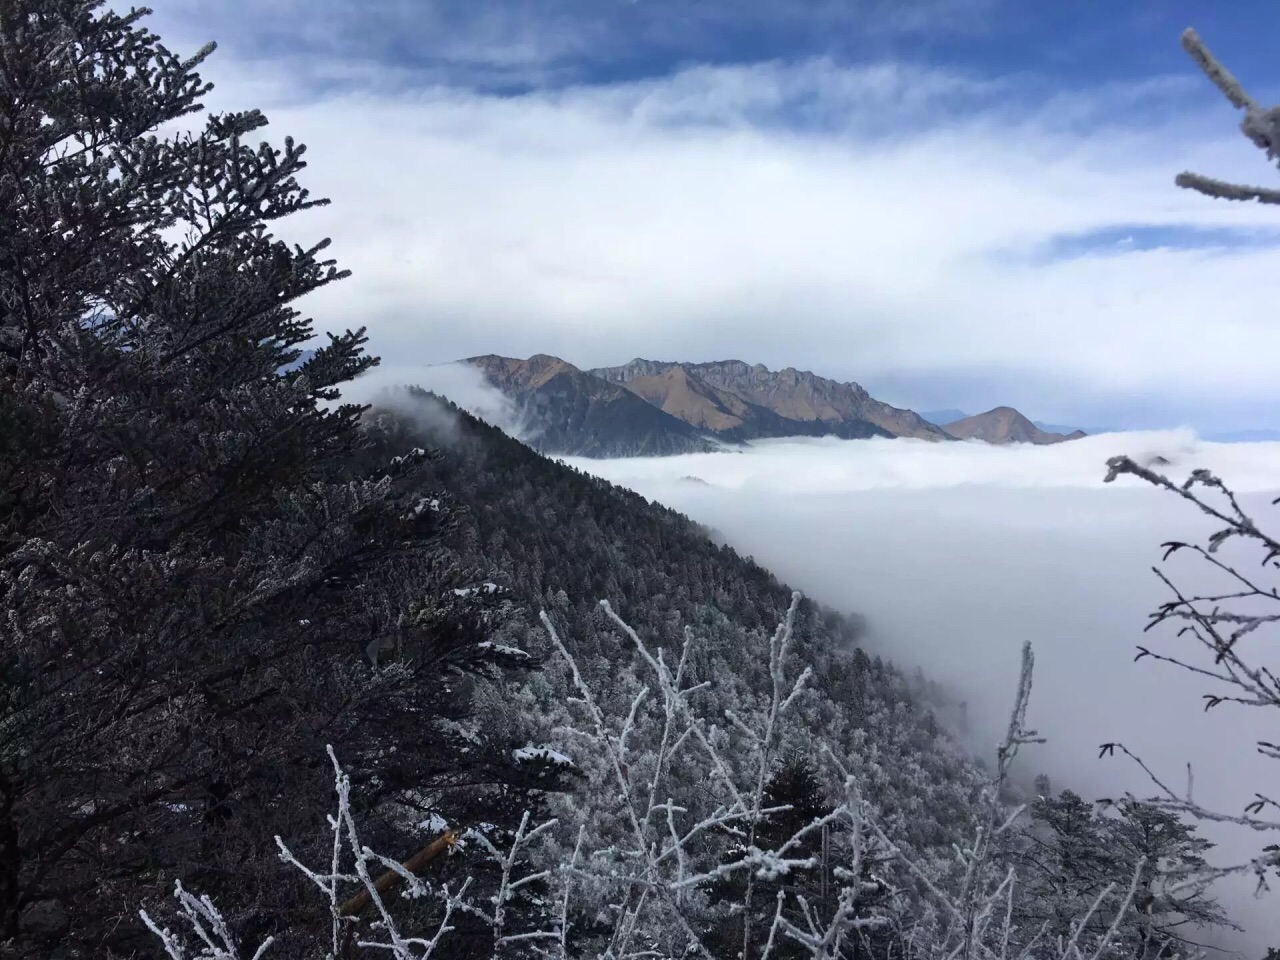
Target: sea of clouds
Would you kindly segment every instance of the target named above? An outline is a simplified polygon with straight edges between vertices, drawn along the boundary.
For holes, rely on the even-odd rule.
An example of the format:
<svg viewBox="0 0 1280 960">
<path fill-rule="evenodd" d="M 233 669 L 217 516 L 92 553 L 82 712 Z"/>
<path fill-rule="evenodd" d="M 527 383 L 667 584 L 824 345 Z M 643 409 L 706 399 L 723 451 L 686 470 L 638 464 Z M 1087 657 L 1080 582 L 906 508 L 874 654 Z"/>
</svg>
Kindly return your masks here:
<svg viewBox="0 0 1280 960">
<path fill-rule="evenodd" d="M 1203 695 L 1215 690 L 1212 681 L 1151 660 L 1133 661 L 1138 643 L 1209 666 L 1192 641 L 1165 627 L 1144 635 L 1149 614 L 1170 595 L 1152 569 L 1157 565 L 1183 589 L 1192 592 L 1224 586 L 1204 562 L 1181 553 L 1162 563 L 1163 541 L 1202 540 L 1218 527 L 1191 504 L 1127 475 L 1106 484 L 1106 460 L 1121 453 L 1180 482 L 1201 467 L 1223 478 L 1263 529 L 1280 530 L 1280 443 L 1212 443 L 1187 430 L 1104 434 L 1051 446 L 875 439 L 802 438 L 762 441 L 720 453 L 608 460 L 565 458 L 565 462 L 681 511 L 815 600 L 867 619 L 867 647 L 908 669 L 917 666 L 967 699 L 973 750 L 992 757 L 1012 704 L 1022 643 L 1030 639 L 1037 659 L 1029 722 L 1048 740 L 1018 758 L 1026 780 L 1039 771 L 1088 798 L 1155 793 L 1143 772 L 1122 757 L 1099 758 L 1099 744 L 1120 740 L 1177 790 L 1185 787 L 1187 763 L 1195 770 L 1195 800 L 1212 809 L 1238 814 L 1257 792 L 1280 797 L 1280 770 L 1255 752 L 1257 740 L 1280 741 L 1273 713 L 1226 705 L 1205 713 Z M 412 382 L 433 390 L 517 437 L 530 438 L 513 404 L 468 365 L 378 367 L 345 390 L 348 400 L 389 402 L 388 388 Z M 1255 900 L 1252 882 L 1239 878 L 1223 884 L 1221 896 L 1247 932 L 1218 942 L 1253 957 L 1280 943 L 1279 892 Z M 1246 861 L 1275 836 L 1207 823 L 1200 830 L 1219 845 L 1211 858 L 1217 865 Z M 1274 635 L 1263 630 L 1248 639 L 1256 661 L 1280 671 Z M 1256 571 L 1261 554 L 1227 543 L 1220 556 Z"/>
<path fill-rule="evenodd" d="M 759 442 L 741 452 L 607 461 L 574 458 L 569 463 L 686 513 L 817 601 L 868 618 L 870 647 L 907 667 L 921 666 L 929 676 L 957 687 L 968 699 L 977 750 L 992 754 L 1013 696 L 1022 642 L 1031 640 L 1037 659 L 1030 720 L 1049 741 L 1022 753 L 1025 773 L 1044 772 L 1089 798 L 1154 792 L 1140 770 L 1124 759 L 1099 757 L 1099 744 L 1120 739 L 1179 790 L 1186 784 L 1186 763 L 1194 764 L 1197 801 L 1236 814 L 1259 792 L 1280 795 L 1276 766 L 1257 756 L 1255 741 L 1277 738 L 1274 716 L 1229 705 L 1205 713 L 1202 698 L 1213 682 L 1150 660 L 1134 663 L 1135 645 L 1145 642 L 1162 652 L 1198 656 L 1191 643 L 1168 628 L 1143 636 L 1147 616 L 1168 594 L 1151 569 L 1156 563 L 1187 590 L 1221 585 L 1204 563 L 1178 555 L 1160 565 L 1163 540 L 1204 537 L 1215 528 L 1194 506 L 1129 476 L 1104 484 L 1107 458 L 1124 453 L 1177 479 L 1206 467 L 1230 483 L 1260 524 L 1280 522 L 1271 500 L 1280 493 L 1280 443 L 1218 444 L 1201 441 L 1190 430 L 1102 435 L 1048 447 L 891 440 L 796 439 Z M 1237 946 L 1259 952 L 1280 937 L 1275 899 L 1254 900 L 1243 881 L 1223 892 L 1250 936 Z M 1248 831 L 1210 825 L 1201 828 L 1220 844 L 1214 860 L 1235 862 L 1256 855 L 1266 838 Z M 1280 668 L 1275 639 L 1262 632 L 1250 639 L 1261 661 Z M 1256 566 L 1262 556 L 1225 548 L 1225 557 Z"/>
</svg>

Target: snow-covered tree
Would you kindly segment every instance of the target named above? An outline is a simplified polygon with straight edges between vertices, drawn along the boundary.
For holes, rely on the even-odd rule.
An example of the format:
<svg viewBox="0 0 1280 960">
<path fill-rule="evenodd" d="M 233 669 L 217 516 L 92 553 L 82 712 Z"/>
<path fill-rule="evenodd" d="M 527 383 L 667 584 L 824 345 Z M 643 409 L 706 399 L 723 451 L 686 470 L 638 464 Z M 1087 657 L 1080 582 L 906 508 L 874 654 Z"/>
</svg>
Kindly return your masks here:
<svg viewBox="0 0 1280 960">
<path fill-rule="evenodd" d="M 256 111 L 214 115 L 188 133 L 208 86 L 197 72 L 212 45 L 187 58 L 169 51 L 145 26 L 145 11 L 114 14 L 96 0 L 0 0 L 0 610 L 0 951 L 99 957 L 130 953 L 148 937 L 135 920 L 138 900 L 163 893 L 179 870 L 253 933 L 296 928 L 299 887 L 259 841 L 308 820 L 326 741 L 339 747 L 385 842 L 404 830 L 387 805 L 460 783 L 509 781 L 510 752 L 461 743 L 443 724 L 466 711 L 466 691 L 456 678 L 499 658 L 475 629 L 440 630 L 439 606 L 449 603 L 434 547 L 448 516 L 425 479 L 423 451 L 380 457 L 359 407 L 338 402 L 339 387 L 373 365 L 360 330 L 333 335 L 300 364 L 313 329 L 294 301 L 346 276 L 326 255 L 327 241 L 293 247 L 272 236 L 272 224 L 322 203 L 301 185 L 305 148 L 290 139 L 259 143 L 267 120 Z"/>
<path fill-rule="evenodd" d="M 1139 877 L 1137 891 L 1115 934 L 1114 950 L 1129 956 L 1152 956 L 1191 951 L 1207 929 L 1227 925 L 1225 914 L 1208 892 L 1211 875 L 1204 856 L 1213 845 L 1197 835 L 1194 826 L 1182 822 L 1175 813 L 1126 798 L 1115 802 L 1089 803 L 1069 789 L 1056 796 L 1040 796 L 1028 807 L 1029 821 L 1009 859 L 1017 871 L 1023 889 L 1014 912 L 1023 929 L 1042 929 L 1050 942 L 1069 936 L 1073 924 L 1108 886 L 1120 878 Z M 1095 913 L 1089 935 L 1097 936 L 1109 926 L 1123 892 L 1114 887 L 1106 902 L 1107 914 Z"/>
</svg>

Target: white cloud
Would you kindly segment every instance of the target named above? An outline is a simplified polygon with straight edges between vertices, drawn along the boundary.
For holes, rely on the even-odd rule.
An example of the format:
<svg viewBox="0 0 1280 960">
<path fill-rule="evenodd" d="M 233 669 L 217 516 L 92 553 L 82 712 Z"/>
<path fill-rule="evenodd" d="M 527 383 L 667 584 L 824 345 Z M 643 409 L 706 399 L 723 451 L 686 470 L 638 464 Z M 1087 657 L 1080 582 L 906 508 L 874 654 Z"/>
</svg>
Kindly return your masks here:
<svg viewBox="0 0 1280 960">
<path fill-rule="evenodd" d="M 377 348 L 398 358 L 431 363 L 480 352 L 554 352 L 584 364 L 620 362 L 636 355 L 708 359 L 729 355 L 854 379 L 982 373 L 988 397 L 956 397 L 959 407 L 1011 402 L 1048 419 L 1072 419 L 1071 398 L 1132 398 L 1143 403 L 1264 404 L 1280 399 L 1271 359 L 1280 352 L 1269 284 L 1275 248 L 1143 249 L 1104 243 L 1098 253 L 1058 260 L 1038 254 L 1059 236 L 1134 225 L 1275 228 L 1280 221 L 1267 209 L 1213 202 L 1173 188 L 1172 175 L 1184 166 L 1265 180 L 1267 168 L 1233 132 L 1229 107 L 1213 110 L 1214 135 L 1206 140 L 1203 114 L 1179 120 L 1176 82 L 1054 96 L 1028 106 L 1017 88 L 896 64 L 847 69 L 819 60 L 793 65 L 699 68 L 647 83 L 500 97 L 440 88 L 389 94 L 348 94 L 302 104 L 280 76 L 216 63 L 206 72 L 224 82 L 216 103 L 263 103 L 278 137 L 288 132 L 311 146 L 307 184 L 336 203 L 284 227 L 298 235 L 333 234 L 336 254 L 355 276 L 308 301 L 323 326 L 367 322 Z M 1052 379 L 1058 386 L 1048 401 L 1031 393 Z"/>
<path fill-rule="evenodd" d="M 1172 462 L 1159 468 L 1180 479 L 1199 466 L 1216 471 L 1239 491 L 1259 522 L 1278 519 L 1269 501 L 1280 488 L 1280 444 L 1211 445 L 1183 432 L 1105 435 L 1051 447 L 993 447 L 978 443 L 935 444 L 913 441 L 779 441 L 756 445 L 744 453 L 610 461 L 572 460 L 573 465 L 634 489 L 716 529 L 736 548 L 824 603 L 868 617 L 871 647 L 966 692 L 982 750 L 997 742 L 1015 684 L 1021 642 L 1032 640 L 1038 660 L 1030 720 L 1050 741 L 1019 756 L 1024 773 L 1044 771 L 1088 797 L 1153 792 L 1138 770 L 1123 760 L 1097 758 L 1100 743 L 1121 739 L 1179 787 L 1188 761 L 1195 765 L 1198 801 L 1225 811 L 1240 812 L 1255 790 L 1277 795 L 1276 764 L 1259 759 L 1252 744 L 1275 735 L 1260 712 L 1222 707 L 1205 714 L 1201 695 L 1212 689 L 1208 681 L 1150 661 L 1133 663 L 1135 646 L 1143 642 L 1164 653 L 1191 652 L 1190 643 L 1169 630 L 1143 636 L 1148 614 L 1167 596 L 1151 570 L 1168 538 L 1201 536 L 1213 528 L 1192 506 L 1128 477 L 1104 485 L 1105 459 L 1121 452 L 1146 461 L 1159 454 Z M 1227 892 L 1257 954 L 1271 944 L 1274 904 L 1254 900 L 1238 885 Z M 1201 829 L 1220 843 L 1217 858 L 1236 862 L 1259 852 L 1260 835 L 1210 826 Z M 1206 583 L 1206 565 L 1175 559 L 1164 568 L 1181 586 L 1192 590 Z M 1280 669 L 1280 660 L 1260 633 L 1251 648 L 1261 661 Z"/>
<path fill-rule="evenodd" d="M 418 387 L 435 393 L 518 439 L 527 440 L 532 436 L 531 427 L 511 399 L 488 383 L 483 374 L 475 367 L 460 363 L 430 364 L 389 364 L 384 362 L 359 377 L 344 391 L 343 399 L 352 402 L 390 407 L 417 416 L 426 416 L 438 422 L 440 414 L 439 407 L 408 400 L 403 387 Z"/>
</svg>

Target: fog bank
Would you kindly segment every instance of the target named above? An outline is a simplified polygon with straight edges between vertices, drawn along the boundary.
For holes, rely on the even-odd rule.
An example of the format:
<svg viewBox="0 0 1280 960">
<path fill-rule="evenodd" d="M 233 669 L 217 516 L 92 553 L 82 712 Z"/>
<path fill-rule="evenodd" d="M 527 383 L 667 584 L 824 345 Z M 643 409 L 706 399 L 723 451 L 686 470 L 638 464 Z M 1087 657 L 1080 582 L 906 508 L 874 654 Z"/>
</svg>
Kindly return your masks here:
<svg viewBox="0 0 1280 960">
<path fill-rule="evenodd" d="M 1056 783 L 1095 798 L 1130 790 L 1142 797 L 1154 793 L 1144 776 L 1127 760 L 1098 757 L 1100 743 L 1121 739 L 1177 788 L 1185 782 L 1185 763 L 1195 765 L 1197 801 L 1225 812 L 1240 812 L 1256 791 L 1277 794 L 1276 771 L 1253 751 L 1256 739 L 1275 739 L 1274 718 L 1227 705 L 1205 714 L 1201 697 L 1212 682 L 1152 661 L 1133 662 L 1136 643 L 1199 657 L 1169 629 L 1142 636 L 1147 616 L 1167 595 L 1151 570 L 1168 539 L 1204 537 L 1213 523 L 1179 498 L 1127 477 L 1104 485 L 1106 458 L 1123 452 L 1144 463 L 1163 456 L 1156 468 L 1179 480 L 1195 468 L 1208 467 L 1233 486 L 1260 525 L 1280 520 L 1270 502 L 1280 491 L 1280 443 L 1227 445 L 1202 442 L 1188 431 L 1104 435 L 1049 447 L 994 447 L 979 443 L 936 444 L 907 440 L 784 440 L 756 444 L 744 452 L 610 461 L 571 459 L 573 465 L 654 498 L 717 530 L 726 541 L 824 604 L 868 617 L 870 648 L 962 689 L 984 753 L 992 753 L 1014 692 L 1020 644 L 1030 638 L 1038 658 L 1030 720 L 1050 742 L 1019 755 L 1024 772 L 1048 771 Z M 1251 930 L 1245 947 L 1258 953 L 1280 941 L 1280 904 L 1273 895 L 1257 902 L 1237 887 L 1229 895 L 1233 915 Z M 1204 825 L 1202 831 L 1220 844 L 1214 861 L 1246 859 L 1266 842 L 1258 835 Z M 1182 587 L 1212 586 L 1204 564 L 1176 557 L 1162 568 Z M 1262 631 L 1250 638 L 1280 668 L 1273 638 Z M 1260 554 L 1229 554 L 1256 565 Z"/>
</svg>

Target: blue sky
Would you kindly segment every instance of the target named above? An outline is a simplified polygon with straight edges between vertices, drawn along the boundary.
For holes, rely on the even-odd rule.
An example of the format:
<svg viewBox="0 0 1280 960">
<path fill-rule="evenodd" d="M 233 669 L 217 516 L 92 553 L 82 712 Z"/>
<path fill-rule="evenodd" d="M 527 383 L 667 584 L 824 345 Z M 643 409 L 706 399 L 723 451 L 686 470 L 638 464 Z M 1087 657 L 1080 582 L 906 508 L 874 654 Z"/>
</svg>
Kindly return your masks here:
<svg viewBox="0 0 1280 960">
<path fill-rule="evenodd" d="M 977 410 L 1008 402 L 1043 420 L 1141 427 L 1190 423 L 1207 431 L 1280 426 L 1280 386 L 1267 359 L 1280 353 L 1280 324 L 1267 323 L 1280 234 L 1280 211 L 1216 203 L 1176 190 L 1172 176 L 1184 169 L 1271 184 L 1276 171 L 1234 129 L 1238 120 L 1178 46 L 1181 29 L 1192 24 L 1261 102 L 1280 97 L 1280 5 L 1258 2 L 1002 2 L 998 0 L 773 0 L 471 0 L 223 0 L 157 0 L 153 27 L 178 48 L 216 38 L 222 48 L 204 73 L 217 84 L 212 107 L 264 107 L 277 130 L 312 145 L 311 187 L 336 201 L 296 229 L 329 234 L 354 278 L 311 304 L 320 326 L 368 324 L 379 351 L 406 368 L 478 352 L 555 352 L 588 366 L 644 356 L 701 360 L 730 355 L 857 380 L 892 403 Z"/>
<path fill-rule="evenodd" d="M 265 60 L 302 55 L 367 61 L 480 86 L 516 90 L 548 84 L 606 83 L 666 75 L 690 63 L 725 64 L 822 56 L 849 63 L 904 58 L 1000 76 L 1026 74 L 1069 86 L 1187 74 L 1187 64 L 1175 40 L 1184 27 L 1193 24 L 1229 56 L 1235 72 L 1268 81 L 1276 80 L 1273 38 L 1280 27 L 1280 10 L 1266 0 L 1237 0 L 1230 4 L 1182 0 L 1061 0 L 1039 3 L 992 0 L 592 0 L 394 0 L 297 2 L 293 0 L 237 0 L 216 4 L 160 0 L 160 19 L 178 23 L 183 31 L 217 37 L 240 57 Z"/>
</svg>

